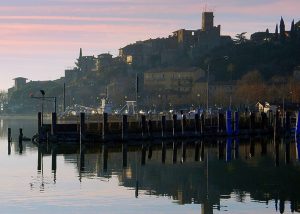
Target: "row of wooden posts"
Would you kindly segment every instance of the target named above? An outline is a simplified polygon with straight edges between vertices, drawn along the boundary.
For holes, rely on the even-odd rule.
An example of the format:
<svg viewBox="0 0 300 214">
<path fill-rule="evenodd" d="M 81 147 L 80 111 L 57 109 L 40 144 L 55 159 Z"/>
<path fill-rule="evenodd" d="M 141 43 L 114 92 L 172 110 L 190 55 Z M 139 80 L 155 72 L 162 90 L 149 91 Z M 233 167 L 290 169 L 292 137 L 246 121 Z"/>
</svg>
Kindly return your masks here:
<svg viewBox="0 0 300 214">
<path fill-rule="evenodd" d="M 280 117 L 279 113 L 273 114 L 272 112 L 259 114 L 259 120 L 257 120 L 257 113 L 245 114 L 237 111 L 233 112 L 228 110 L 224 113 L 219 113 L 213 117 L 207 117 L 203 114 L 195 114 L 193 118 L 188 118 L 183 113 L 179 120 L 176 114 L 172 114 L 172 119 L 167 120 L 167 115 L 161 115 L 160 121 L 150 119 L 149 117 L 147 121 L 146 115 L 142 115 L 138 118 L 134 116 L 134 121 L 129 115 L 121 115 L 120 121 L 114 122 L 109 120 L 109 116 L 106 112 L 101 116 L 101 121 L 97 122 L 86 122 L 86 117 L 85 113 L 80 113 L 79 123 L 57 124 L 57 117 L 56 113 L 52 113 L 52 119 L 51 124 L 42 124 L 42 115 L 38 112 L 38 132 L 40 136 L 49 134 L 52 136 L 64 135 L 66 139 L 71 135 L 75 133 L 80 136 L 80 139 L 84 138 L 89 141 L 88 135 L 92 138 L 99 138 L 96 140 L 103 141 L 112 139 L 125 140 L 134 138 L 141 139 L 154 137 L 158 138 L 187 137 L 193 137 L 209 135 L 216 136 L 228 136 L 248 134 L 270 134 L 274 133 L 283 134 L 281 133 L 289 134 L 294 127 L 296 134 L 300 134 L 299 112 L 297 112 L 296 122 L 292 124 L 292 113 L 286 112 L 285 118 Z"/>
</svg>

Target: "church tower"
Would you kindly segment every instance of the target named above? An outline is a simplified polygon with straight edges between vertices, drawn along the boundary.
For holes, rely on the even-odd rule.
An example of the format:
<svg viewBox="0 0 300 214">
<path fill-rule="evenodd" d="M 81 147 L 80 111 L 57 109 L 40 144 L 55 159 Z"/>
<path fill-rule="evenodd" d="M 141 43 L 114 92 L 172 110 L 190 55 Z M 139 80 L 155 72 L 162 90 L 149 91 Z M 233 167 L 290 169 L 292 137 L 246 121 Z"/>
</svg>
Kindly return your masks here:
<svg viewBox="0 0 300 214">
<path fill-rule="evenodd" d="M 202 15 L 202 31 L 209 31 L 213 29 L 214 25 L 214 17 L 213 12 L 203 12 Z"/>
</svg>

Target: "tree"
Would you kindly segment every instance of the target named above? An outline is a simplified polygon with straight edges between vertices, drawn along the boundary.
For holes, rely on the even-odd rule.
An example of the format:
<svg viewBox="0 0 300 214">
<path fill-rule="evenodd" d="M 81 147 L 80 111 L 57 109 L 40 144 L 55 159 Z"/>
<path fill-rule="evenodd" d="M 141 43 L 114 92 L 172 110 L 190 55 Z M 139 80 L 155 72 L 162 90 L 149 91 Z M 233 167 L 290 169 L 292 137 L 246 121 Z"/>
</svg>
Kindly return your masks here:
<svg viewBox="0 0 300 214">
<path fill-rule="evenodd" d="M 235 94 L 236 99 L 239 104 L 245 104 L 243 103 L 247 102 L 250 104 L 254 105 L 256 102 L 261 101 L 266 99 L 266 90 L 267 88 L 265 84 L 259 71 L 255 70 L 249 72 L 242 77 L 238 82 L 236 87 Z"/>
<path fill-rule="evenodd" d="M 247 42 L 247 40 L 246 36 L 245 36 L 247 32 L 242 32 L 244 33 L 236 34 L 235 39 L 232 40 L 235 42 L 235 44 L 239 45 Z"/>
<path fill-rule="evenodd" d="M 278 40 L 279 36 L 278 28 L 278 24 L 276 24 L 275 33 L 274 38 L 275 36 L 275 40 Z"/>
<path fill-rule="evenodd" d="M 285 42 L 286 37 L 285 30 L 285 24 L 283 19 L 281 16 L 280 27 L 280 40 L 282 43 Z"/>
</svg>

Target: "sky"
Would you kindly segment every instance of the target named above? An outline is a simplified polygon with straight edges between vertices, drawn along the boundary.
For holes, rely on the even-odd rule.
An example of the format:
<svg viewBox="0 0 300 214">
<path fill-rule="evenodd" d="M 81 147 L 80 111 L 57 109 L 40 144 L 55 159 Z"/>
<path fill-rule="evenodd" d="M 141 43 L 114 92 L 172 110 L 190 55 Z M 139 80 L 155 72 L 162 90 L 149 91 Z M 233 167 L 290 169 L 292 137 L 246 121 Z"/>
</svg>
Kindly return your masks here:
<svg viewBox="0 0 300 214">
<path fill-rule="evenodd" d="M 64 76 L 64 70 L 73 66 L 79 54 L 79 49 L 83 48 L 83 55 L 96 55 L 109 52 L 117 57 L 118 49 L 136 41 L 168 36 L 178 29 L 201 29 L 201 14 L 204 10 L 215 12 L 215 25 L 221 25 L 221 34 L 233 36 L 242 32 L 248 32 L 248 36 L 257 31 L 264 31 L 268 28 L 273 32 L 282 15 L 289 30 L 291 20 L 300 21 L 299 9 L 300 5 L 300 0 L 253 0 L 249 1 L 243 0 L 0 0 L 0 7 L 0 90 L 6 90 L 14 85 L 13 78 L 21 76 L 33 80 L 53 80 Z"/>
</svg>

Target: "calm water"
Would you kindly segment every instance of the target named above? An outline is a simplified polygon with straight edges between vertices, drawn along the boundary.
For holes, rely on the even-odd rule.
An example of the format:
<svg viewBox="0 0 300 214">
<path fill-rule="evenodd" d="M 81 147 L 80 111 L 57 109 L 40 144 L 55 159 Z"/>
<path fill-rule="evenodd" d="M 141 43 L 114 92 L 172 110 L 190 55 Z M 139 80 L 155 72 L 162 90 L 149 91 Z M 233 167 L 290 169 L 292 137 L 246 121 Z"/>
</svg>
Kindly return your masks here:
<svg viewBox="0 0 300 214">
<path fill-rule="evenodd" d="M 31 120 L 0 120 L 0 201 L 1 213 L 140 213 L 231 213 L 291 213 L 300 211 L 300 165 L 298 159 L 297 144 L 292 140 L 278 140 L 274 143 L 274 139 L 245 139 L 221 141 L 201 142 L 188 141 L 184 142 L 165 142 L 164 147 L 160 144 L 150 146 L 127 146 L 105 147 L 101 145 L 89 146 L 83 146 L 80 153 L 80 146 L 45 146 L 39 148 L 30 142 L 24 142 L 21 147 L 17 141 L 18 129 L 23 127 L 25 136 L 31 137 L 36 131 L 36 122 Z M 13 142 L 10 146 L 7 141 L 7 127 L 12 127 L 13 137 Z"/>
</svg>

